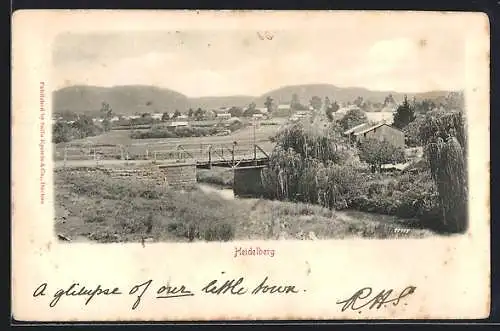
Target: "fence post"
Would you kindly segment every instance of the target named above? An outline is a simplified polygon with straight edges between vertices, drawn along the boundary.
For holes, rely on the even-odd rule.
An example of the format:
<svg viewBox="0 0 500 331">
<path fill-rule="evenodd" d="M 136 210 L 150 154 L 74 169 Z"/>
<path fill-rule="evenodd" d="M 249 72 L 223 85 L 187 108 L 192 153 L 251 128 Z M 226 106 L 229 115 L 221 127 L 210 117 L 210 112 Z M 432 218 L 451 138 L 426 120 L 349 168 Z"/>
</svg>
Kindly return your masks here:
<svg viewBox="0 0 500 331">
<path fill-rule="evenodd" d="M 211 168 L 211 155 L 212 145 L 209 145 L 208 153 L 209 161 L 208 159 L 209 168 Z"/>
<path fill-rule="evenodd" d="M 149 159 L 149 152 L 147 147 L 146 150 L 146 160 Z"/>
<path fill-rule="evenodd" d="M 63 162 L 64 167 L 66 167 L 67 159 L 67 145 L 65 145 L 64 150 L 64 164 Z"/>
<path fill-rule="evenodd" d="M 157 153 L 158 152 L 154 151 L 154 160 L 155 164 L 157 160 Z"/>
</svg>

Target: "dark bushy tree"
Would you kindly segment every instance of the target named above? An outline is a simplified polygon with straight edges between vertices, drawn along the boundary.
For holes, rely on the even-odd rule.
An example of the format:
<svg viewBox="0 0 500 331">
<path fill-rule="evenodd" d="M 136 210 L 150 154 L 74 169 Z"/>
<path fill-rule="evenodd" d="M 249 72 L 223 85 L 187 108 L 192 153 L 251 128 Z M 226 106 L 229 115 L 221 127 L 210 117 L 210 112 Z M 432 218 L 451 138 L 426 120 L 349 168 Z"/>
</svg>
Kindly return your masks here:
<svg viewBox="0 0 500 331">
<path fill-rule="evenodd" d="M 394 115 L 394 120 L 393 125 L 398 128 L 402 129 L 407 126 L 410 122 L 414 121 L 416 117 L 415 114 L 414 107 L 409 104 L 408 100 L 406 95 L 402 104 L 398 106 L 398 107 Z"/>
<path fill-rule="evenodd" d="M 321 109 L 322 105 L 322 101 L 320 97 L 317 96 L 313 96 L 310 101 L 310 104 L 314 110 L 318 110 Z"/>
<path fill-rule="evenodd" d="M 340 121 L 340 125 L 342 126 L 344 130 L 348 130 L 348 129 L 360 124 L 367 122 L 367 118 L 366 113 L 359 109 L 350 109 L 344 116 Z"/>
<path fill-rule="evenodd" d="M 176 118 L 180 116 L 181 116 L 181 114 L 179 110 L 175 110 L 174 115 L 173 113 L 172 119 Z"/>
<path fill-rule="evenodd" d="M 250 117 L 254 115 L 255 114 L 259 113 L 259 112 L 256 107 L 256 105 L 253 101 L 252 103 L 250 103 L 247 109 L 243 112 L 243 116 L 248 117 Z"/>
<path fill-rule="evenodd" d="M 274 101 L 269 95 L 266 99 L 266 100 L 264 104 L 269 114 L 273 111 L 274 103 Z"/>
<path fill-rule="evenodd" d="M 236 107 L 234 106 L 230 108 L 228 112 L 230 113 L 232 117 L 241 117 L 243 114 L 243 109 L 240 107 Z"/>
</svg>

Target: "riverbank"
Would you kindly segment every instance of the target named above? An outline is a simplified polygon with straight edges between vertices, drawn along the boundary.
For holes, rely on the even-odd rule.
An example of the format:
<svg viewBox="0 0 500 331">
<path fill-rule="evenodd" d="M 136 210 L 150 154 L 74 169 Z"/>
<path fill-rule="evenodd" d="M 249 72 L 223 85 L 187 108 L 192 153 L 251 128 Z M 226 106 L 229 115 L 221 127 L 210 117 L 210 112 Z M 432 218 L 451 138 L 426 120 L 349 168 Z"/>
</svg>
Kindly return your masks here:
<svg viewBox="0 0 500 331">
<path fill-rule="evenodd" d="M 221 189 L 213 186 L 201 185 L 187 191 L 175 191 L 169 190 L 150 180 L 131 178 L 113 178 L 101 172 L 60 170 L 55 173 L 56 225 L 56 233 L 70 239 L 85 240 L 99 242 L 136 242 L 144 240 L 151 241 L 185 242 L 201 240 L 209 241 L 298 239 L 303 240 L 337 239 L 357 237 L 364 238 L 418 238 L 432 235 L 432 231 L 407 227 L 408 222 L 391 216 L 349 211 L 336 212 L 316 205 L 259 199 L 234 199 L 229 189 Z"/>
</svg>

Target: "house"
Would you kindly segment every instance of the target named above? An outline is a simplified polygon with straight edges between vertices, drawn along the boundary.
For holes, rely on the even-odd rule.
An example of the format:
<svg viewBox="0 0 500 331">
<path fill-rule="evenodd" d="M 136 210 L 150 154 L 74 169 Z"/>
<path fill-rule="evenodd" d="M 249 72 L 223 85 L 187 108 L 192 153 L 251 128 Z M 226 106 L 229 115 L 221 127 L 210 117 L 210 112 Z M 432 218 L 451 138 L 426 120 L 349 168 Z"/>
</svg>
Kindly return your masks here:
<svg viewBox="0 0 500 331">
<path fill-rule="evenodd" d="M 179 116 L 175 119 L 183 120 L 187 120 L 188 118 L 188 116 L 184 114 L 183 114 Z"/>
<path fill-rule="evenodd" d="M 231 118 L 231 114 L 229 113 L 218 113 L 217 115 L 217 119 L 227 119 Z"/>
<path fill-rule="evenodd" d="M 277 106 L 277 110 L 289 110 L 291 109 L 291 105 L 289 104 L 280 104 Z"/>
<path fill-rule="evenodd" d="M 341 107 L 336 111 L 337 116 L 338 115 L 344 115 L 348 112 L 352 110 L 361 110 L 361 108 L 355 105 L 349 105 Z"/>
<path fill-rule="evenodd" d="M 120 120 L 121 119 L 117 116 L 115 116 L 111 118 L 110 121 L 112 122 L 116 122 Z"/>
<path fill-rule="evenodd" d="M 155 113 L 151 114 L 151 117 L 154 119 L 161 120 L 163 116 L 163 114 L 161 113 Z"/>
<path fill-rule="evenodd" d="M 214 110 L 206 110 L 203 115 L 203 119 L 205 120 L 209 120 L 217 118 L 217 114 L 219 114 Z"/>
<path fill-rule="evenodd" d="M 298 111 L 292 116 L 298 117 L 296 118 L 301 118 L 310 117 L 312 115 L 310 111 Z"/>
<path fill-rule="evenodd" d="M 130 115 L 126 116 L 123 116 L 123 119 L 127 120 L 131 120 L 140 118 L 142 116 L 138 115 Z"/>
<path fill-rule="evenodd" d="M 288 117 L 290 116 L 292 111 L 291 108 L 290 104 L 279 104 L 273 112 L 273 116 L 276 117 Z"/>
<path fill-rule="evenodd" d="M 373 138 L 381 141 L 384 140 L 388 141 L 395 146 L 404 148 L 405 144 L 405 137 L 404 133 L 400 130 L 388 124 L 384 121 L 383 121 L 376 124 L 364 123 L 347 130 L 343 134 L 349 138 L 350 143 L 357 143 L 361 142 L 365 139 Z"/>
<path fill-rule="evenodd" d="M 190 124 L 186 121 L 175 121 L 171 122 L 168 126 L 169 127 L 177 128 L 178 127 L 186 127 Z"/>
</svg>

